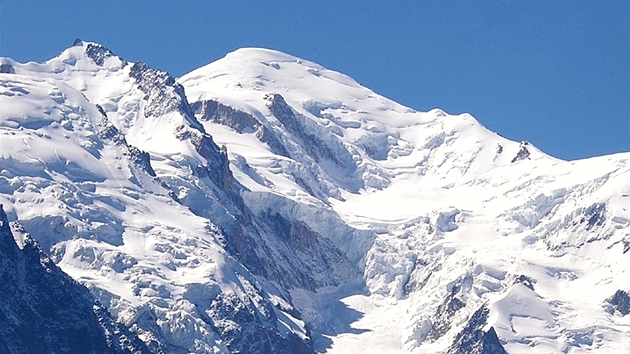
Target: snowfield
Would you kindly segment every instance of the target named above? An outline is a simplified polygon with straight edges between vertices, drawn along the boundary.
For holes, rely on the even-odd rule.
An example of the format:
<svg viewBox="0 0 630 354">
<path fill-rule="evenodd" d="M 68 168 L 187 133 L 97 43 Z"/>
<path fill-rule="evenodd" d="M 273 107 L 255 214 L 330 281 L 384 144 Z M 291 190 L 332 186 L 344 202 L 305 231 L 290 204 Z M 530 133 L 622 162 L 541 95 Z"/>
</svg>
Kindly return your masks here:
<svg viewBox="0 0 630 354">
<path fill-rule="evenodd" d="M 89 288 L 117 320 L 132 329 L 154 352 L 177 353 L 261 352 L 396 353 L 492 352 L 481 344 L 462 345 L 473 329 L 500 344 L 509 353 L 630 353 L 630 173 L 630 152 L 566 162 L 547 155 L 526 141 L 512 142 L 490 131 L 468 114 L 450 115 L 438 109 L 421 113 L 378 95 L 347 76 L 302 59 L 269 49 L 243 48 L 177 79 L 141 63 L 129 63 L 98 44 L 80 41 L 46 63 L 18 63 L 8 58 L 0 58 L 0 201 L 10 221 L 20 223 L 62 270 Z"/>
</svg>

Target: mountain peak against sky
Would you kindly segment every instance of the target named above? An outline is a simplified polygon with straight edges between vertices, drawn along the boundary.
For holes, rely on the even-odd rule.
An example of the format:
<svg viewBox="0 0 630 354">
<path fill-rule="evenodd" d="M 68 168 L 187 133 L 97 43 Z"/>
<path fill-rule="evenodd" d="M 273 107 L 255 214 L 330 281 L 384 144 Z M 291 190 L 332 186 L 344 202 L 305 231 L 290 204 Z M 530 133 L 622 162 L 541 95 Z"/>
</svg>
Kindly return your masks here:
<svg viewBox="0 0 630 354">
<path fill-rule="evenodd" d="M 125 61 L 97 43 L 81 42 L 42 64 L 2 60 L 13 69 L 0 72 L 0 197 L 11 222 L 18 222 L 62 270 L 87 287 L 111 314 L 156 353 L 220 352 L 283 353 L 411 352 L 426 353 L 506 351 L 515 354 L 539 350 L 547 352 L 627 351 L 630 236 L 629 196 L 630 154 L 625 153 L 569 162 L 550 157 L 527 141 L 511 141 L 485 128 L 469 114 L 450 115 L 438 109 L 420 113 L 377 94 L 347 76 L 311 62 L 269 49 L 243 48 L 177 79 L 142 62 Z"/>
<path fill-rule="evenodd" d="M 630 150 L 627 90 L 630 65 L 628 3 L 622 0 L 568 2 L 564 3 L 532 2 L 515 6 L 486 0 L 474 5 L 462 2 L 406 2 L 404 6 L 367 1 L 358 12 L 355 3 L 337 2 L 323 9 L 320 4 L 303 5 L 284 1 L 273 6 L 262 4 L 206 4 L 194 7 L 166 4 L 149 8 L 139 3 L 120 8 L 94 3 L 38 4 L 31 0 L 26 0 L 3 7 L 2 55 L 24 62 L 31 60 L 41 62 L 57 54 L 77 36 L 102 43 L 130 62 L 142 61 L 179 77 L 240 47 L 275 48 L 349 75 L 363 85 L 418 111 L 428 111 L 436 107 L 452 114 L 468 111 L 488 128 L 514 141 L 527 140 L 553 156 L 571 160 Z M 77 15 L 67 22 L 69 14 Z"/>
<path fill-rule="evenodd" d="M 91 61 L 95 66 L 111 68 L 126 66 L 127 62 L 122 58 L 113 53 L 112 51 L 101 44 L 95 42 L 85 41 L 78 38 L 73 43 L 73 45 L 65 50 L 56 57 L 49 60 L 46 62 L 53 64 L 60 65 L 59 61 L 68 66 L 77 66 L 77 61 Z M 88 69 L 85 67 L 78 67 L 78 69 L 83 70 Z"/>
<path fill-rule="evenodd" d="M 448 166 L 452 171 L 457 170 L 465 174 L 468 170 L 483 169 L 510 163 L 516 156 L 521 148 L 527 151 L 527 160 L 546 158 L 550 161 L 555 161 L 529 144 L 519 147 L 518 143 L 511 142 L 486 129 L 473 117 L 467 114 L 449 115 L 438 109 L 427 112 L 418 112 L 377 94 L 344 74 L 325 68 L 318 64 L 273 50 L 252 48 L 244 48 L 228 54 L 223 58 L 193 71 L 176 80 L 183 86 L 192 105 L 200 107 L 201 120 L 211 119 L 205 109 L 204 102 L 216 101 L 233 109 L 248 113 L 264 126 L 282 129 L 288 122 L 277 124 L 273 106 L 277 100 L 270 101 L 268 97 L 279 97 L 297 116 L 291 120 L 303 122 L 303 130 L 309 134 L 332 137 L 327 139 L 351 146 L 359 146 L 360 150 L 350 152 L 343 148 L 331 150 L 336 154 L 352 156 L 348 160 L 354 160 L 361 172 L 349 172 L 368 186 L 378 187 L 405 169 L 427 175 L 426 170 Z M 229 136 L 216 131 L 217 141 L 228 146 L 228 151 L 237 154 L 243 153 L 240 146 L 225 139 Z M 457 151 L 468 151 L 469 156 L 446 164 L 438 162 Z M 440 157 L 432 157 L 440 146 L 451 151 Z M 506 152 L 497 154 L 498 145 Z M 453 170 L 453 163 L 460 166 Z M 214 130 L 211 124 L 206 129 Z"/>
<path fill-rule="evenodd" d="M 256 47 L 243 47 L 226 54 L 225 58 L 229 58 L 231 60 L 255 61 L 276 62 L 305 62 L 305 60 L 281 51 L 273 49 Z M 322 68 L 317 64 L 306 61 L 308 65 Z"/>
<path fill-rule="evenodd" d="M 187 87 L 187 93 L 197 101 L 196 94 L 208 94 L 212 87 L 218 92 L 227 90 L 238 94 L 239 89 L 254 90 L 263 92 L 292 93 L 296 95 L 304 91 L 304 100 L 308 99 L 306 95 L 313 96 L 309 99 L 317 99 L 319 95 L 328 99 L 337 97 L 339 101 L 343 100 L 344 86 L 360 89 L 355 91 L 355 99 L 364 98 L 374 92 L 361 86 L 353 79 L 343 74 L 325 68 L 318 64 L 276 50 L 257 48 L 242 48 L 228 54 L 224 57 L 195 70 L 181 77 L 178 81 Z M 202 91 L 194 88 L 200 85 L 204 85 Z"/>
</svg>

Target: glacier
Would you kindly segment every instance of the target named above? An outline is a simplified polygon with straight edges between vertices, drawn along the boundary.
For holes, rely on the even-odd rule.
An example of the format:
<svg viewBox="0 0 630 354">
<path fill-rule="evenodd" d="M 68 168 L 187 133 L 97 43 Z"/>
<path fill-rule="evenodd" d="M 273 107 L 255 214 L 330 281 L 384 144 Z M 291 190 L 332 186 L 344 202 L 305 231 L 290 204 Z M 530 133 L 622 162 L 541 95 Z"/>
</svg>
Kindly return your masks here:
<svg viewBox="0 0 630 354">
<path fill-rule="evenodd" d="M 0 57 L 0 200 L 9 221 L 35 241 L 59 268 L 86 287 L 112 318 L 155 353 L 347 353 L 351 352 L 468 353 L 578 353 L 594 351 L 630 353 L 630 271 L 629 152 L 568 162 L 553 158 L 526 141 L 512 142 L 485 128 L 470 114 L 452 115 L 438 109 L 421 113 L 381 96 L 343 74 L 275 50 L 245 47 L 177 79 L 142 62 L 130 63 L 98 43 L 76 40 L 74 45 L 44 63 L 22 63 Z"/>
</svg>

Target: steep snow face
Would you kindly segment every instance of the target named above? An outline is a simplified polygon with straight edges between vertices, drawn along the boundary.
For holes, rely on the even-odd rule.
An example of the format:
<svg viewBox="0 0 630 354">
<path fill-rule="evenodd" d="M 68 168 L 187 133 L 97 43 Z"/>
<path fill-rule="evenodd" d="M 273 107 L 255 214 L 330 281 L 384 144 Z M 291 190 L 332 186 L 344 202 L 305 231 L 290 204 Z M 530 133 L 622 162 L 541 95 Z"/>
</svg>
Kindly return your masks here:
<svg viewBox="0 0 630 354">
<path fill-rule="evenodd" d="M 381 190 L 391 185 L 393 180 L 416 181 L 419 174 L 422 180 L 445 188 L 470 182 L 491 169 L 510 165 L 521 160 L 534 161 L 548 165 L 558 162 L 525 142 L 521 144 L 508 141 L 485 129 L 471 115 L 450 116 L 437 109 L 426 113 L 416 112 L 378 95 L 344 75 L 324 68 L 316 64 L 271 50 L 257 49 L 242 49 L 229 54 L 224 58 L 177 79 L 183 85 L 200 121 L 217 122 L 229 127 L 231 131 L 215 124 L 205 124 L 205 128 L 234 156 L 251 156 L 246 163 L 261 175 L 259 179 L 243 177 L 238 179 L 251 189 L 269 190 L 270 186 L 286 195 L 295 193 L 294 200 L 307 200 L 309 195 L 324 201 L 331 197 L 337 200 L 346 200 L 345 191 L 356 195 L 361 190 Z M 288 184 L 277 182 L 276 164 L 282 164 L 283 172 L 291 174 Z M 231 126 L 227 116 L 236 112 L 249 117 L 245 123 L 243 117 L 237 126 Z M 397 208 L 386 208 L 396 218 L 404 218 L 408 215 Z M 304 165 L 316 165 L 308 169 L 315 178 L 301 171 Z M 221 113 L 207 107 L 218 105 L 227 107 Z M 329 180 L 335 183 L 330 187 L 326 185 Z M 383 218 L 382 211 L 377 211 L 378 217 Z M 308 188 L 300 187 L 301 180 Z"/>
<path fill-rule="evenodd" d="M 229 172 L 225 155 L 192 116 L 182 88 L 167 74 L 140 63 L 128 63 L 98 44 L 78 41 L 58 57 L 41 64 L 22 64 L 3 59 L 11 69 L 0 75 L 0 139 L 2 143 L 0 171 L 0 203 L 5 204 L 10 220 L 20 220 L 25 230 L 37 239 L 60 267 L 91 290 L 119 322 L 127 326 L 143 340 L 152 352 L 225 352 L 236 351 L 269 352 L 312 352 L 308 330 L 293 308 L 287 295 L 268 281 L 260 281 L 226 250 L 234 236 L 218 227 L 245 211 L 238 209 L 238 186 Z"/>
<path fill-rule="evenodd" d="M 316 207 L 335 212 L 349 225 L 366 231 L 366 237 L 343 238 L 333 234 L 329 237 L 362 268 L 368 296 L 359 289 L 345 289 L 315 294 L 294 293 L 294 302 L 299 303 L 305 317 L 323 337 L 317 342 L 320 351 L 397 351 L 444 352 L 467 336 L 463 334 L 484 305 L 489 309 L 484 333 L 495 333 L 508 352 L 581 352 L 595 349 L 628 352 L 628 321 L 610 306 L 614 294 L 627 290 L 630 242 L 629 181 L 628 153 L 570 162 L 553 159 L 525 141 L 513 143 L 487 130 L 468 114 L 453 116 L 437 109 L 419 113 L 380 96 L 346 76 L 301 59 L 272 50 L 243 48 L 180 78 L 197 117 L 219 144 L 226 146 L 234 175 L 247 189 L 245 201 L 264 210 L 266 195 L 280 195 L 295 202 L 293 214 L 314 226 L 318 222 L 310 213 L 294 211 Z M 325 308 L 337 298 L 346 310 L 336 313 Z"/>
<path fill-rule="evenodd" d="M 10 225 L 1 204 L 0 206 L 0 279 L 2 283 L 0 287 L 0 321 L 2 321 L 0 347 L 4 353 L 42 353 L 61 352 L 104 353 L 150 353 L 144 344 L 125 327 L 113 321 L 105 309 L 90 295 L 89 291 L 60 270 L 42 251 L 38 243 L 24 234 L 24 230 L 17 222 Z"/>
<path fill-rule="evenodd" d="M 438 109 L 419 113 L 374 93 L 348 77 L 305 60 L 272 50 L 251 48 L 238 50 L 177 80 L 142 63 L 128 63 L 97 43 L 79 42 L 48 62 L 20 64 L 7 58 L 0 59 L 0 203 L 5 205 L 10 220 L 18 220 L 62 269 L 88 287 L 119 321 L 130 327 L 155 352 L 422 352 L 544 352 L 629 351 L 628 279 L 630 166 L 627 153 L 569 162 L 549 157 L 527 142 L 511 142 L 484 128 L 469 114 L 453 116 Z"/>
</svg>

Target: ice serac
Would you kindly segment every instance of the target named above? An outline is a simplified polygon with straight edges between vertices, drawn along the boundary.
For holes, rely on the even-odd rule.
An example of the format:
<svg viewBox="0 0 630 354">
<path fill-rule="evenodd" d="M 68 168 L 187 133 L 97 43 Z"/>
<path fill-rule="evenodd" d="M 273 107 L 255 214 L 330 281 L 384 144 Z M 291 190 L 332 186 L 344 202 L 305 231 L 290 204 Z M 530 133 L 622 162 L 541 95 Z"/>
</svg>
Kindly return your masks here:
<svg viewBox="0 0 630 354">
<path fill-rule="evenodd" d="M 179 78 L 199 120 L 219 145 L 226 146 L 233 174 L 244 187 L 244 203 L 258 215 L 273 215 L 274 209 L 324 235 L 363 272 L 363 288 L 308 293 L 292 290 L 294 301 L 312 326 L 318 351 L 371 350 L 447 353 L 457 337 L 462 348 L 491 351 L 495 342 L 511 353 L 527 352 L 533 348 L 561 352 L 569 349 L 578 352 L 603 345 L 612 350 L 627 350 L 624 337 L 627 327 L 616 304 L 624 297 L 611 297 L 627 280 L 627 267 L 621 259 L 628 253 L 630 219 L 628 213 L 628 153 L 568 162 L 550 157 L 527 141 L 513 142 L 487 130 L 469 114 L 450 115 L 438 109 L 420 113 L 378 95 L 348 77 L 301 58 L 268 49 L 243 48 Z M 349 323 L 329 322 L 323 309 L 334 301 L 338 300 L 362 316 L 348 316 Z M 344 232 L 340 227 L 331 232 L 322 227 L 323 217 L 332 213 L 355 232 Z M 488 329 L 474 331 L 466 325 L 483 305 Z M 595 287 L 602 290 L 587 299 L 570 295 L 561 289 L 566 286 L 581 294 Z M 606 324 L 590 327 L 587 317 L 594 324 L 604 315 Z M 579 311 L 582 321 L 572 315 Z M 317 338 L 319 332 L 329 339 Z"/>
<path fill-rule="evenodd" d="M 290 352 L 294 349 L 312 353 L 308 327 L 292 306 L 289 294 L 273 282 L 257 280 L 256 275 L 265 276 L 278 259 L 277 255 L 266 256 L 271 248 L 264 243 L 275 235 L 261 234 L 264 225 L 255 223 L 240 196 L 242 188 L 232 175 L 225 149 L 217 146 L 193 115 L 183 90 L 169 74 L 140 63 L 129 63 L 99 44 L 77 40 L 76 44 L 48 62 L 21 64 L 9 60 L 17 74 L 0 78 L 4 109 L 0 121 L 2 129 L 1 201 L 8 203 L 12 219 L 21 221 L 27 231 L 39 241 L 59 266 L 87 286 L 121 324 L 142 339 L 151 352 L 185 353 L 190 352 L 234 352 L 245 346 L 237 334 L 247 332 L 269 341 L 259 347 L 252 347 L 252 352 Z M 293 269 L 274 267 L 274 274 L 296 284 L 292 272 L 309 273 L 294 256 Z M 257 313 L 228 322 L 231 306 Z"/>
<path fill-rule="evenodd" d="M 78 283 L 59 269 L 41 249 L 36 241 L 28 237 L 22 240 L 22 248 L 18 247 L 2 205 L 0 207 L 0 353 L 42 353 L 59 352 L 92 353 L 150 353 L 144 343 L 122 325 L 113 320 L 108 312 L 90 293 L 88 289 Z M 19 225 L 15 223 L 14 228 L 20 229 Z"/>
<path fill-rule="evenodd" d="M 21 63 L 0 57 L 0 142 L 0 199 L 11 221 L 18 221 L 57 266 L 88 288 L 109 313 L 154 352 L 175 353 L 411 352 L 428 353 L 465 352 L 496 353 L 628 351 L 628 290 L 630 154 L 626 153 L 567 162 L 550 157 L 528 142 L 512 142 L 486 129 L 469 114 L 451 115 L 438 109 L 420 113 L 379 95 L 345 75 L 290 55 L 269 49 L 243 48 L 177 79 L 149 64 L 128 62 L 100 44 L 78 40 L 57 57 L 43 63 Z"/>
</svg>

